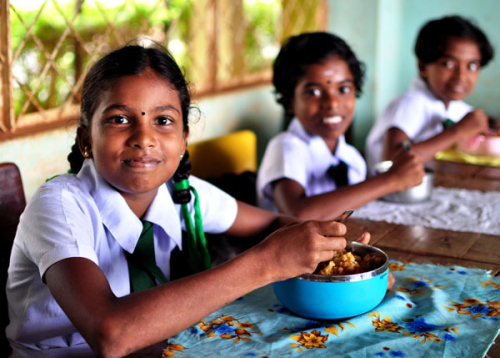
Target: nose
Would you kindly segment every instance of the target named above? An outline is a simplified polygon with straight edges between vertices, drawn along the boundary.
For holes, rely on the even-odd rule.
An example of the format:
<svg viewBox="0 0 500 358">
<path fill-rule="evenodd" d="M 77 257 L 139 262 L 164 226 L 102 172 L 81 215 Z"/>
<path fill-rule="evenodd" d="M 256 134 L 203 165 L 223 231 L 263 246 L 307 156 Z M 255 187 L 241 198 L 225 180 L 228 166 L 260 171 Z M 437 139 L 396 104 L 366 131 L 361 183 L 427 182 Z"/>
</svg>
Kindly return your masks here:
<svg viewBox="0 0 500 358">
<path fill-rule="evenodd" d="M 327 110 L 334 110 L 338 108 L 340 104 L 340 100 L 336 94 L 328 91 L 325 91 L 323 95 L 322 104 L 323 108 Z"/>
<path fill-rule="evenodd" d="M 455 69 L 454 75 L 457 79 L 461 80 L 465 79 L 467 72 L 467 66 L 465 65 L 459 65 L 461 66 L 456 66 L 456 71 Z"/>
<path fill-rule="evenodd" d="M 139 123 L 134 126 L 132 134 L 129 139 L 129 145 L 136 148 L 143 149 L 155 147 L 156 139 L 154 130 L 151 126 L 146 123 Z"/>
</svg>

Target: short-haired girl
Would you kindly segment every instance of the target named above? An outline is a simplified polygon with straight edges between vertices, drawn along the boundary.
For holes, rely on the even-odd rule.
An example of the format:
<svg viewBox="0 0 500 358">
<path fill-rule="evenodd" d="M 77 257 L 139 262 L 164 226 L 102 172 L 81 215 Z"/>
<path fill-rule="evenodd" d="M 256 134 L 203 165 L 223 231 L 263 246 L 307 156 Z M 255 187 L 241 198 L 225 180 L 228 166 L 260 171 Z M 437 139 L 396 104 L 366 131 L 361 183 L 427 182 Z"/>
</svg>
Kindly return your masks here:
<svg viewBox="0 0 500 358">
<path fill-rule="evenodd" d="M 470 21 L 460 16 L 446 16 L 428 22 L 420 29 L 415 46 L 419 75 L 413 81 L 409 90 L 389 103 L 372 128 L 366 142 L 368 165 L 372 170 L 378 161 L 393 158 L 398 152 L 403 142 L 410 140 L 414 149 L 422 158 L 424 162 L 432 160 L 437 152 L 445 150 L 461 141 L 482 133 L 488 133 L 488 117 L 482 109 L 475 109 L 462 100 L 473 91 L 481 69 L 489 63 L 493 56 L 493 48 L 483 31 Z"/>
<path fill-rule="evenodd" d="M 204 181 L 194 178 L 187 182 L 189 164 L 184 156 L 189 129 L 190 94 L 182 73 L 173 59 L 165 51 L 137 46 L 127 46 L 109 54 L 96 63 L 88 73 L 83 86 L 80 124 L 77 131 L 77 143 L 69 157 L 73 174 L 59 176 L 42 186 L 30 201 L 21 219 L 12 252 L 7 286 L 10 320 L 7 332 L 15 356 L 67 357 L 94 354 L 101 356 L 123 356 L 165 339 L 187 328 L 208 314 L 248 292 L 271 282 L 314 271 L 319 262 L 331 259 L 333 250 L 345 248 L 345 225 L 333 222 L 312 222 L 300 223 L 241 203 Z M 273 226 L 288 225 L 234 259 L 214 268 L 169 283 L 171 253 L 176 247 L 188 252 L 194 270 L 202 270 L 210 265 L 199 236 L 189 249 L 181 241 L 181 229 L 199 229 L 201 215 L 206 232 L 245 236 L 255 235 Z M 190 185 L 198 192 L 189 199 Z M 191 223 L 191 213 L 195 216 L 195 224 Z"/>
<path fill-rule="evenodd" d="M 424 174 L 423 166 L 419 158 L 410 151 L 401 155 L 388 172 L 366 180 L 366 164 L 359 152 L 345 141 L 344 134 L 353 120 L 356 98 L 361 92 L 364 73 L 363 66 L 345 41 L 335 35 L 324 32 L 313 32 L 290 37 L 283 45 L 274 64 L 273 83 L 280 103 L 283 107 L 288 118 L 293 118 L 286 132 L 278 134 L 268 145 L 258 172 L 257 191 L 260 207 L 305 219 L 329 220 L 340 214 L 343 210 L 356 208 L 393 191 L 402 190 L 420 183 Z"/>
</svg>

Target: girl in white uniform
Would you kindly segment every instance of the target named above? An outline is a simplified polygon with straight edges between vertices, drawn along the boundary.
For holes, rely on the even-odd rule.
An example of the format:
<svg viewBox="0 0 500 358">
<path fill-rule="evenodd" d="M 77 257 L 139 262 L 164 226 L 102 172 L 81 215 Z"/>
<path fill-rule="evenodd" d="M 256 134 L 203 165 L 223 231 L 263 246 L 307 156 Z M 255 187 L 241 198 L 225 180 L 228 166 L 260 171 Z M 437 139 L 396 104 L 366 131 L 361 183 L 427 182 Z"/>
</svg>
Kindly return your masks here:
<svg viewBox="0 0 500 358">
<path fill-rule="evenodd" d="M 463 101 L 474 89 L 480 70 L 489 63 L 493 56 L 493 49 L 488 39 L 482 30 L 469 21 L 459 16 L 448 16 L 430 21 L 421 28 L 415 44 L 415 53 L 418 60 L 419 78 L 414 80 L 409 91 L 391 102 L 375 123 L 367 139 L 366 146 L 368 163 L 371 171 L 377 162 L 393 158 L 398 153 L 403 142 L 410 140 L 415 151 L 420 154 L 425 162 L 432 160 L 438 151 L 445 150 L 457 143 L 475 135 L 488 132 L 488 118 L 482 109 L 474 109 Z"/>
<path fill-rule="evenodd" d="M 165 51 L 138 46 L 127 46 L 109 54 L 95 64 L 86 77 L 83 87 L 80 124 L 77 131 L 77 141 L 69 158 L 73 174 L 60 176 L 43 185 L 31 200 L 22 216 L 12 251 L 7 287 L 10 321 L 7 332 L 15 356 L 33 357 L 82 356 L 123 356 L 165 339 L 185 329 L 213 311 L 252 290 L 272 282 L 314 271 L 319 262 L 331 259 L 332 251 L 345 248 L 345 225 L 332 222 L 293 223 L 291 219 L 258 209 L 237 201 L 204 181 L 191 177 L 191 188 L 187 181 L 190 165 L 185 154 L 190 104 L 190 95 L 182 73 L 173 59 Z M 230 261 L 215 268 L 203 271 L 210 266 L 202 233 L 200 215 L 206 231 L 237 236 L 253 236 L 270 228 L 293 224 L 272 234 L 259 244 Z M 202 272 L 169 283 L 171 254 L 174 247 L 189 252 L 191 269 Z M 191 233 L 189 251 L 180 238 L 182 227 Z"/>
<path fill-rule="evenodd" d="M 260 167 L 257 182 L 257 193 L 260 206 L 303 219 L 333 219 L 344 210 L 356 208 L 393 191 L 403 190 L 421 182 L 424 172 L 420 158 L 411 151 L 403 154 L 388 172 L 366 180 L 366 164 L 357 150 L 345 142 L 344 134 L 353 120 L 356 98 L 361 92 L 364 70 L 363 65 L 344 41 L 333 34 L 318 32 L 293 36 L 284 43 L 274 64 L 273 83 L 280 103 L 283 107 L 288 118 L 294 118 L 287 131 L 272 139 L 267 148 Z"/>
</svg>

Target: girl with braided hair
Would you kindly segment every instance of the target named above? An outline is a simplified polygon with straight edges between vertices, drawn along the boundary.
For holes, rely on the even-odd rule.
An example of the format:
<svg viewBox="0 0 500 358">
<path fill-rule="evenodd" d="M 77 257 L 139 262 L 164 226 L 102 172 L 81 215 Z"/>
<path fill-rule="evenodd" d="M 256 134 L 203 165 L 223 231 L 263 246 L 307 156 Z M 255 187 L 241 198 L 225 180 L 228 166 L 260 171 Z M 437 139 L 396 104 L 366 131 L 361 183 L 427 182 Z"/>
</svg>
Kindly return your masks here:
<svg viewBox="0 0 500 358">
<path fill-rule="evenodd" d="M 331 259 L 334 251 L 345 247 L 345 225 L 335 222 L 297 222 L 293 219 L 268 212 L 240 202 L 205 181 L 189 176 L 190 165 L 186 151 L 190 94 L 182 73 L 172 57 L 164 50 L 139 46 L 126 46 L 105 56 L 91 68 L 83 84 L 80 125 L 77 130 L 77 143 L 69 156 L 72 174 L 58 176 L 44 184 L 32 198 L 21 219 L 12 251 L 7 288 L 10 318 L 7 335 L 16 356 L 123 356 L 164 340 L 191 326 L 210 313 L 253 290 L 275 281 L 313 272 L 319 263 Z M 211 269 L 202 231 L 243 237 L 254 236 L 271 228 L 280 228 L 257 245 L 229 261 Z M 171 254 L 175 248 L 189 252 L 189 260 L 195 274 L 171 282 Z M 181 239 L 182 229 L 190 233 L 186 245 Z M 367 242 L 369 235 L 365 234 L 362 241 Z"/>
</svg>

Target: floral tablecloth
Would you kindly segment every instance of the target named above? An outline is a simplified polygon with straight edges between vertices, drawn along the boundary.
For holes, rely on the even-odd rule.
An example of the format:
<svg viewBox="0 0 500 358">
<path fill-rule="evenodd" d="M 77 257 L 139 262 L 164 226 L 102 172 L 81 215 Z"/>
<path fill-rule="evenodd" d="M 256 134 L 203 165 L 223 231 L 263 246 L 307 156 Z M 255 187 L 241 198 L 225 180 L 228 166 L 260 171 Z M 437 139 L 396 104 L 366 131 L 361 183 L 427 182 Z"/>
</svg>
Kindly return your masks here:
<svg viewBox="0 0 500 358">
<path fill-rule="evenodd" d="M 459 267 L 411 264 L 391 262 L 391 269 L 396 279 L 396 284 L 388 293 L 380 305 L 362 315 L 339 321 L 317 321 L 296 316 L 281 305 L 275 296 L 271 286 L 266 286 L 239 299 L 210 315 L 196 325 L 171 338 L 163 350 L 163 357 L 300 357 L 304 356 L 335 357 L 484 357 L 499 332 L 500 326 L 500 278 L 491 276 L 484 270 Z"/>
</svg>

